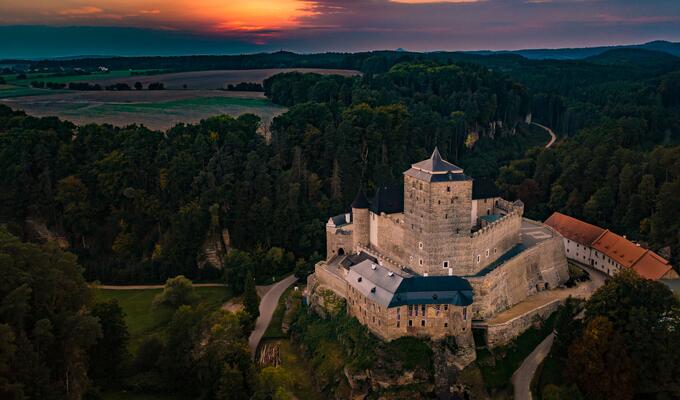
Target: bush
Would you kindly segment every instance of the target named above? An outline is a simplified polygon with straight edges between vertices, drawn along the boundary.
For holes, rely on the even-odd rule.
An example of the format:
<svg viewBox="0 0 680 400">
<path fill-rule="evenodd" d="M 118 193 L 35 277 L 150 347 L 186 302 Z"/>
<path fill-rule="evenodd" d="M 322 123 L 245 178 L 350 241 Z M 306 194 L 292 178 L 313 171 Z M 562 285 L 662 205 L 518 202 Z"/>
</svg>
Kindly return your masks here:
<svg viewBox="0 0 680 400">
<path fill-rule="evenodd" d="M 178 308 L 183 305 L 188 305 L 193 303 L 199 298 L 196 294 L 191 280 L 188 279 L 182 275 L 180 275 L 174 278 L 169 278 L 166 282 L 162 293 L 155 297 L 153 302 L 154 306 L 162 305 L 166 305 L 172 308 Z"/>
</svg>

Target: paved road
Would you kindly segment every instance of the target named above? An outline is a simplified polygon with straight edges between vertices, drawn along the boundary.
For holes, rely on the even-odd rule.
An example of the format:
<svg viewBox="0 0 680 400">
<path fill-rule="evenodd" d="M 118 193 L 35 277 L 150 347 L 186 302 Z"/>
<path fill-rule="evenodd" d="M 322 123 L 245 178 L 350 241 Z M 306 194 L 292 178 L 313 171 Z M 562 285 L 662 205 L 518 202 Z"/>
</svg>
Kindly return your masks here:
<svg viewBox="0 0 680 400">
<path fill-rule="evenodd" d="M 532 400 L 531 390 L 530 386 L 537 368 L 549 353 L 555 337 L 555 333 L 553 332 L 541 342 L 527 358 L 523 362 L 513 375 L 511 380 L 514 386 L 514 400 Z M 591 280 L 584 284 L 579 285 L 579 289 L 583 289 L 584 293 L 580 296 L 574 297 L 585 297 L 586 299 L 600 287 L 604 285 L 607 275 L 602 272 L 581 264 L 581 267 L 590 274 Z"/>
<path fill-rule="evenodd" d="M 551 128 L 544 126 L 544 125 L 533 122 L 531 123 L 545 130 L 550 134 L 551 138 L 551 139 L 545 146 L 546 149 L 551 147 L 557 139 L 556 135 Z"/>
<path fill-rule="evenodd" d="M 514 400 L 532 400 L 532 396 L 530 388 L 532 380 L 537 368 L 548 354 L 555 338 L 555 334 L 552 333 L 545 338 L 523 362 L 520 367 L 516 370 L 511 379 L 514 386 Z"/>
<path fill-rule="evenodd" d="M 285 290 L 294 283 L 298 279 L 293 275 L 292 275 L 272 285 L 268 286 L 266 292 L 261 298 L 259 308 L 260 315 L 256 321 L 255 328 L 251 334 L 249 340 L 249 345 L 252 355 L 254 356 L 260 341 L 271 321 L 274 312 L 278 304 L 279 299 Z"/>
<path fill-rule="evenodd" d="M 113 290 L 130 290 L 153 289 L 160 289 L 164 288 L 164 284 L 154 285 L 97 285 L 93 285 L 93 287 L 98 289 Z M 226 284 L 215 283 L 194 283 L 193 286 L 196 287 L 222 287 Z"/>
</svg>

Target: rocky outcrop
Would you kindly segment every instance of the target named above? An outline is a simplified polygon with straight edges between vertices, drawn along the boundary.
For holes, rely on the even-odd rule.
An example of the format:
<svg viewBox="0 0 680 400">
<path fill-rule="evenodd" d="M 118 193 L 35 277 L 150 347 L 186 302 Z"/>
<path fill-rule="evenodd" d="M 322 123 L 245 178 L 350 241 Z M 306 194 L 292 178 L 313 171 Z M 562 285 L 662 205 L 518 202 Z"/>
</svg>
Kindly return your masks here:
<svg viewBox="0 0 680 400">
<path fill-rule="evenodd" d="M 207 265 L 211 266 L 218 269 L 222 269 L 224 266 L 224 258 L 229 248 L 230 244 L 229 242 L 230 238 L 228 230 L 225 227 L 220 234 L 220 232 L 211 232 L 206 238 L 201 248 L 201 251 L 197 260 L 199 267 L 202 268 Z"/>
<path fill-rule="evenodd" d="M 63 235 L 59 234 L 54 231 L 49 229 L 44 221 L 31 218 L 27 218 L 25 221 L 25 231 L 30 240 L 43 243 L 52 242 L 57 244 L 62 250 L 70 247 L 70 244 L 67 238 Z"/>
</svg>

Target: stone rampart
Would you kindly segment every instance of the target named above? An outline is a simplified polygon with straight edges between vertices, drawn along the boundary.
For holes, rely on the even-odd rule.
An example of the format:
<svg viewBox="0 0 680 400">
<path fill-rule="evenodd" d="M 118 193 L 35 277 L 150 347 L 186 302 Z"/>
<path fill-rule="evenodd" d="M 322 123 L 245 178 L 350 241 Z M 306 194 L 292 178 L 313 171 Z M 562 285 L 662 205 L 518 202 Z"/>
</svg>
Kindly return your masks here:
<svg viewBox="0 0 680 400">
<path fill-rule="evenodd" d="M 501 324 L 488 325 L 487 330 L 487 347 L 492 348 L 504 345 L 508 343 L 531 327 L 537 320 L 544 320 L 557 310 L 561 304 L 561 300 L 557 299 L 553 301 L 512 319 Z"/>
<path fill-rule="evenodd" d="M 561 237 L 553 237 L 523 251 L 485 275 L 467 278 L 473 286 L 474 292 L 474 301 L 472 309 L 474 319 L 487 319 L 511 307 L 539 291 L 553 289 L 563 284 L 568 278 L 568 268 Z"/>
</svg>

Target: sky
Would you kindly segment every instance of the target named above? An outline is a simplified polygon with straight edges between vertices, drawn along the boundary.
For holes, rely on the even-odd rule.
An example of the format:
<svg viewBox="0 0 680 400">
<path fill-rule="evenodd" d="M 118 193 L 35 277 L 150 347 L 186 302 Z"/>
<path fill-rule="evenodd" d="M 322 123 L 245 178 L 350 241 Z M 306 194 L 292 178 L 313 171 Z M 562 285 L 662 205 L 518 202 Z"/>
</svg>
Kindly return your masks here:
<svg viewBox="0 0 680 400">
<path fill-rule="evenodd" d="M 10 39 L 0 46 L 0 56 L 45 56 L 91 54 L 129 55 L 142 54 L 243 53 L 284 49 L 298 52 L 353 51 L 402 48 L 414 51 L 459 50 L 498 50 L 538 48 L 583 47 L 618 44 L 633 44 L 660 39 L 680 42 L 680 0 L 44 0 L 0 0 L 0 35 Z"/>
</svg>

